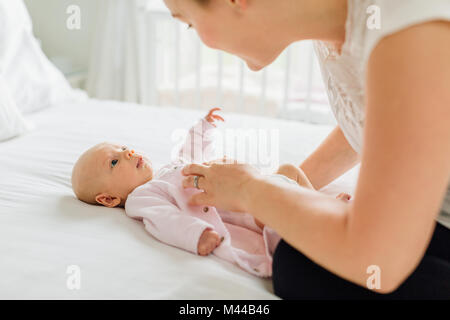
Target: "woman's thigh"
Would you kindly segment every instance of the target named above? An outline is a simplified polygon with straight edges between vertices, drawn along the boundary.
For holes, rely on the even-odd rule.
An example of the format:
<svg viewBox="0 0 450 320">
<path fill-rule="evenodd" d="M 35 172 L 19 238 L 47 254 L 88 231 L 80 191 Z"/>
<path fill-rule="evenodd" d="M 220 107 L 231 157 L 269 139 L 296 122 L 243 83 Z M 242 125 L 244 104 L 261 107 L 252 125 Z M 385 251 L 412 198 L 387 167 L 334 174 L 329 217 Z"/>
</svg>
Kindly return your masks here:
<svg viewBox="0 0 450 320">
<path fill-rule="evenodd" d="M 450 263 L 450 229 L 447 228 L 439 223 L 437 223 L 434 232 L 433 236 L 431 240 L 428 248 L 426 252 L 427 255 L 431 255 L 445 260 Z"/>
<path fill-rule="evenodd" d="M 426 254 L 417 268 L 403 284 L 393 293 L 383 295 L 352 283 L 337 276 L 318 265 L 301 253 L 282 240 L 275 251 L 273 259 L 273 282 L 275 294 L 284 299 L 410 299 L 450 299 L 450 262 L 447 258 L 450 244 L 450 230 L 438 224 Z"/>
</svg>

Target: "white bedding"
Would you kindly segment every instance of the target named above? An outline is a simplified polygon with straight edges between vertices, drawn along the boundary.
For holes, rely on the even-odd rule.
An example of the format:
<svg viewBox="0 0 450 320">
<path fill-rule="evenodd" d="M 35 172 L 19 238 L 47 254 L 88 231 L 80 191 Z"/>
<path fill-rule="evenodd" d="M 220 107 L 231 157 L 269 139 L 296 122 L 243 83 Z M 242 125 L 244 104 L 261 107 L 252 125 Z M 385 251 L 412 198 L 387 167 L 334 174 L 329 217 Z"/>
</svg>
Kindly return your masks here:
<svg viewBox="0 0 450 320">
<path fill-rule="evenodd" d="M 146 153 L 157 168 L 167 162 L 174 144 L 170 139 L 174 129 L 186 129 L 205 112 L 172 108 L 157 108 L 107 101 L 90 100 L 83 103 L 54 107 L 29 116 L 36 126 L 34 131 L 21 137 L 0 143 L 0 298 L 15 299 L 197 299 L 276 299 L 271 282 L 246 273 L 237 267 L 213 256 L 201 257 L 161 243 L 150 236 L 139 222 L 126 217 L 122 209 L 111 209 L 87 205 L 75 199 L 70 186 L 70 176 L 73 163 L 82 151 L 96 143 L 106 140 L 126 144 Z M 223 113 L 228 122 L 221 127 L 262 128 L 280 128 L 280 161 L 300 164 L 330 131 L 331 127 Z M 323 190 L 333 195 L 343 191 L 353 194 L 358 171 L 357 167 Z M 66 272 L 69 265 L 78 265 L 81 271 L 81 289 L 69 290 L 66 285 L 69 276 Z"/>
</svg>

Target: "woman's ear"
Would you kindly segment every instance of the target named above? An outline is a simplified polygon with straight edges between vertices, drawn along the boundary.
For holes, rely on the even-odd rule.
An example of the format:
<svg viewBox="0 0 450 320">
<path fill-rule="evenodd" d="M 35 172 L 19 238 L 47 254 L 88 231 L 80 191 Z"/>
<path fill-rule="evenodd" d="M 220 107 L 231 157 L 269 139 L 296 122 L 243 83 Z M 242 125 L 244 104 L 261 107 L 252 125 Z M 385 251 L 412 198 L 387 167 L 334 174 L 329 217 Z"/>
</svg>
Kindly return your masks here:
<svg viewBox="0 0 450 320">
<path fill-rule="evenodd" d="M 103 193 L 98 195 L 95 198 L 96 202 L 106 207 L 112 208 L 117 206 L 120 205 L 121 201 L 120 197 L 110 196 L 109 194 Z"/>
</svg>

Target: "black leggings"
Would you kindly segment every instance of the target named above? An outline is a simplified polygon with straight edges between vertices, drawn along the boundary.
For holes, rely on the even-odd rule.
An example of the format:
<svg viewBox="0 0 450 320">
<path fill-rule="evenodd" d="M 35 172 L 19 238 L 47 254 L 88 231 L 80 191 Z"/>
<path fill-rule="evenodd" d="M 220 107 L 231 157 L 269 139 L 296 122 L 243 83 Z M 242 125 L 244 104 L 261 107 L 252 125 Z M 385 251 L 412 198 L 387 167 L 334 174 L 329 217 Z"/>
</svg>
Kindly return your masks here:
<svg viewBox="0 0 450 320">
<path fill-rule="evenodd" d="M 281 240 L 274 254 L 273 261 L 273 284 L 275 294 L 284 299 L 411 299 L 450 299 L 450 230 L 437 223 L 431 242 L 421 262 L 416 269 L 398 289 L 389 294 L 380 294 L 352 283 L 337 276 L 318 265 L 285 242 Z"/>
</svg>

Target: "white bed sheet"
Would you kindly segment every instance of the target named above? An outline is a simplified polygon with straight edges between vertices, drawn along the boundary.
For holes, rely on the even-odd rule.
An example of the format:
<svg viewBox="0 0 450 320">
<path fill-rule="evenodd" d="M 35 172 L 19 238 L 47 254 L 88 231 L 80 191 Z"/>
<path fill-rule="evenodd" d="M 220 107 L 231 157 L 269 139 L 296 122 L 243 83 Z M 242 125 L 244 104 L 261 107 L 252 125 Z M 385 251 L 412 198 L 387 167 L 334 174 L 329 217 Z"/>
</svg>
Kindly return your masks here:
<svg viewBox="0 0 450 320">
<path fill-rule="evenodd" d="M 173 108 L 146 107 L 133 104 L 92 100 L 83 103 L 63 105 L 44 110 L 30 116 L 38 128 L 29 134 L 0 144 L 0 299 L 236 299 L 276 299 L 270 280 L 258 278 L 214 256 L 201 257 L 161 243 L 150 236 L 139 222 L 126 217 L 122 209 L 111 209 L 87 205 L 75 199 L 71 189 L 70 180 L 72 165 L 82 151 L 99 142 L 111 141 L 129 145 L 148 154 L 156 168 L 168 162 L 174 143 L 170 140 L 174 129 L 186 129 L 205 112 Z M 245 128 L 280 129 L 280 161 L 300 164 L 331 131 L 331 126 L 319 126 L 290 121 L 223 113 L 227 121 L 221 128 Z M 353 194 L 359 166 L 322 190 L 333 195 L 343 191 Z M 66 269 L 71 265 L 79 265 L 81 273 L 81 289 L 69 290 L 66 284 L 69 276 Z"/>
</svg>

